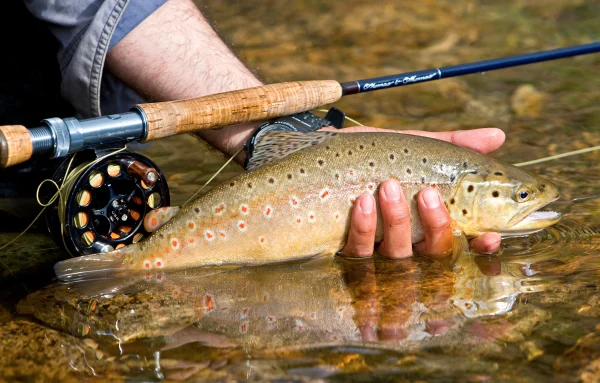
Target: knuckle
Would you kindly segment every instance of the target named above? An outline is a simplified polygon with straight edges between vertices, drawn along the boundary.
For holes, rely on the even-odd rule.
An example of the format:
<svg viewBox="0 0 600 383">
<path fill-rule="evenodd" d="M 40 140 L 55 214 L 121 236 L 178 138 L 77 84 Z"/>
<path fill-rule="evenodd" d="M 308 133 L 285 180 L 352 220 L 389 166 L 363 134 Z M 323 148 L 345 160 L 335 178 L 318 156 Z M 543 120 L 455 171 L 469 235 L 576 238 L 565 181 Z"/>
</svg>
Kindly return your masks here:
<svg viewBox="0 0 600 383">
<path fill-rule="evenodd" d="M 403 209 L 397 209 L 397 210 L 388 215 L 384 217 L 384 220 L 387 225 L 391 227 L 403 227 L 410 226 L 411 218 L 407 211 Z"/>
<path fill-rule="evenodd" d="M 438 232 L 445 231 L 451 229 L 451 221 L 449 215 L 445 214 L 438 214 L 431 217 L 429 217 L 425 220 L 424 225 L 430 232 Z"/>
</svg>

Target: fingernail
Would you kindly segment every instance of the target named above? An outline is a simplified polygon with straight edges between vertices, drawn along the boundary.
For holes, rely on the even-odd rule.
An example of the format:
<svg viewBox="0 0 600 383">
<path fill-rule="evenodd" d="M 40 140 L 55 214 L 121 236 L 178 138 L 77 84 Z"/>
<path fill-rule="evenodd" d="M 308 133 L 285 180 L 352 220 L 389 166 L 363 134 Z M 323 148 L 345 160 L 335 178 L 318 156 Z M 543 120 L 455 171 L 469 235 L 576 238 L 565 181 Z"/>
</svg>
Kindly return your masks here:
<svg viewBox="0 0 600 383">
<path fill-rule="evenodd" d="M 399 201 L 400 199 L 400 189 L 397 183 L 395 182 L 388 182 L 384 184 L 384 189 L 383 191 L 385 196 L 388 201 Z"/>
<path fill-rule="evenodd" d="M 423 193 L 423 199 L 426 207 L 430 209 L 435 209 L 439 208 L 440 204 L 440 199 L 436 190 L 432 189 L 426 189 Z"/>
<path fill-rule="evenodd" d="M 373 197 L 369 195 L 364 196 L 366 197 L 361 198 L 360 203 L 360 207 L 363 214 L 370 214 L 373 212 L 374 206 L 374 197 Z"/>
</svg>

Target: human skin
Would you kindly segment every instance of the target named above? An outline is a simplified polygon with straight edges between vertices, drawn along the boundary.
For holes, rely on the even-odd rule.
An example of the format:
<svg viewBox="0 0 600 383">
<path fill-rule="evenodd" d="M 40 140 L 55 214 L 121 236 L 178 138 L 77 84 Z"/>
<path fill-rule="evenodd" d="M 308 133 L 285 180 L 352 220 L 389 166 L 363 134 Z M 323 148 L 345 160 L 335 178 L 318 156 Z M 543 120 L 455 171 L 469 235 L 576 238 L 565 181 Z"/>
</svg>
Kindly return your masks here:
<svg viewBox="0 0 600 383">
<path fill-rule="evenodd" d="M 152 101 L 166 101 L 199 97 L 217 93 L 263 85 L 261 81 L 243 64 L 218 36 L 191 0 L 169 0 L 148 17 L 111 49 L 106 58 L 106 68 L 145 98 Z M 397 181 L 387 180 L 380 189 L 379 197 L 384 227 L 384 239 L 377 247 L 377 253 L 390 258 L 406 258 L 416 252 L 436 257 L 446 256 L 452 248 L 452 232 L 450 216 L 435 189 L 427 188 L 419 193 L 418 206 L 425 232 L 425 240 L 413 246 L 410 240 L 410 218 L 400 185 Z M 359 197 L 352 214 L 351 228 L 347 242 L 341 253 L 346 256 L 362 257 L 373 255 L 377 215 L 373 209 L 375 201 L 373 196 L 366 194 Z M 506 138 L 500 129 L 489 128 L 472 130 L 434 133 L 421 131 L 396 131 L 400 133 L 421 135 L 452 142 L 460 146 L 471 148 L 486 154 L 498 149 Z M 195 134 L 228 156 L 236 153 L 250 137 L 256 128 L 257 124 L 242 124 L 215 130 L 205 130 Z M 500 236 L 496 233 L 486 233 L 470 241 L 471 248 L 478 253 L 494 253 L 500 248 Z M 368 127 L 354 127 L 343 130 L 349 133 L 359 131 L 390 131 Z M 242 151 L 236 158 L 237 163 L 242 163 L 246 155 Z"/>
</svg>

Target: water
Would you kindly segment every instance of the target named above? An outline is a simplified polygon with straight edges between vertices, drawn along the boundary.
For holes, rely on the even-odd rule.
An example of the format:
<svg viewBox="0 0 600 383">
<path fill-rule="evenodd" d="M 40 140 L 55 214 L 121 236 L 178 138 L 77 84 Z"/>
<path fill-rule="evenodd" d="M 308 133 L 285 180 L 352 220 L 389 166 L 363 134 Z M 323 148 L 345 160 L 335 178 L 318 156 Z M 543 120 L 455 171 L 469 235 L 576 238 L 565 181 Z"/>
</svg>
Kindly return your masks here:
<svg viewBox="0 0 600 383">
<path fill-rule="evenodd" d="M 599 152 L 527 167 L 560 185 L 563 198 L 552 206 L 565 216 L 556 226 L 531 236 L 504 240 L 500 256 L 460 255 L 454 265 L 418 257 L 395 262 L 376 257 L 367 260 L 319 259 L 281 265 L 246 268 L 204 269 L 157 275 L 123 287 L 126 294 L 86 300 L 76 290 L 52 284 L 52 264 L 66 255 L 44 236 L 42 225 L 0 255 L 20 282 L 3 272 L 0 314 L 0 375 L 8 379 L 50 381 L 127 379 L 137 381 L 181 380 L 392 381 L 524 381 L 598 381 L 600 367 L 600 301 L 598 291 L 600 268 L 600 198 L 567 202 L 600 194 Z M 373 5 L 354 0 L 344 2 L 300 1 L 233 2 L 213 0 L 201 3 L 221 33 L 265 82 L 318 79 L 351 80 L 589 42 L 595 34 L 598 3 L 577 1 L 527 2 L 450 1 L 384 2 Z M 597 67 L 599 56 L 591 55 L 348 97 L 335 105 L 364 124 L 391 129 L 444 130 L 496 126 L 507 132 L 507 143 L 493 156 L 514 163 L 600 144 Z M 167 174 L 174 204 L 184 202 L 225 160 L 187 136 L 159 140 L 144 150 Z M 223 181 L 242 170 L 231 164 L 216 182 Z M 1 236 L 3 243 L 16 234 L 9 230 Z"/>
</svg>

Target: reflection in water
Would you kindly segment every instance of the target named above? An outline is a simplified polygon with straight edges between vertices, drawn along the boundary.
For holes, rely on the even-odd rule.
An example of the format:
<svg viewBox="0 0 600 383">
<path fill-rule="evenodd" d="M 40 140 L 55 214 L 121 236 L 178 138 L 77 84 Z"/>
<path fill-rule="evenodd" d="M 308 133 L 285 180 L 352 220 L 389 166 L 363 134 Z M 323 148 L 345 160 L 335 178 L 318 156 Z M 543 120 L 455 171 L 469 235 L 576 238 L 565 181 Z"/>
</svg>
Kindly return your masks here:
<svg viewBox="0 0 600 383">
<path fill-rule="evenodd" d="M 487 353 L 499 338 L 508 342 L 527 326 L 496 316 L 519 309 L 518 300 L 519 295 L 547 291 L 570 280 L 574 289 L 595 285 L 599 273 L 600 239 L 591 231 L 566 222 L 533 236 L 506 240 L 504 252 L 499 256 L 475 256 L 465 253 L 459 255 L 453 268 L 422 257 L 393 261 L 380 258 L 359 259 L 319 258 L 299 263 L 237 268 L 201 268 L 170 273 L 144 274 L 145 280 L 129 293 L 83 300 L 75 287 L 66 285 L 56 285 L 31 295 L 19 305 L 21 312 L 28 312 L 50 325 L 82 337 L 95 359 L 117 358 L 116 362 L 128 367 L 123 374 L 177 380 L 214 372 L 227 364 L 227 374 L 257 377 L 278 376 L 263 361 L 275 358 L 282 373 L 323 377 L 357 368 L 356 361 L 330 363 L 314 356 L 326 349 L 347 355 L 357 355 L 362 362 L 377 349 L 412 354 L 438 348 L 483 345 Z M 538 323 L 548 314 L 531 314 L 526 306 L 520 306 L 525 323 Z M 593 278 L 581 277 L 583 271 Z"/>
</svg>

